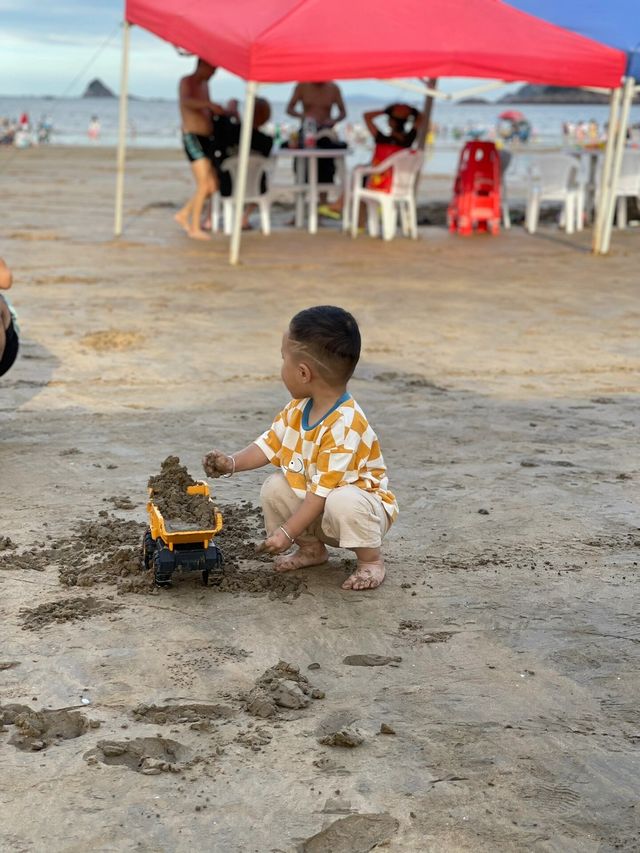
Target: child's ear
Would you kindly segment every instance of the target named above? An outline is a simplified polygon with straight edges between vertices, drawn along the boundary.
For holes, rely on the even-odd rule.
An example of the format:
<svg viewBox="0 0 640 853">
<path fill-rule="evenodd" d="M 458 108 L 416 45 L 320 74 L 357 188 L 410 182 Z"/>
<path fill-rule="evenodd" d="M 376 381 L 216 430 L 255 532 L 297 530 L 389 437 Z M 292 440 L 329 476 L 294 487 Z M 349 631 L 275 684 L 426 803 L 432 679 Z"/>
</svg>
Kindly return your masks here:
<svg viewBox="0 0 640 853">
<path fill-rule="evenodd" d="M 299 373 L 300 373 L 300 377 L 303 382 L 309 382 L 312 377 L 312 373 L 309 365 L 303 362 L 301 362 L 298 367 Z"/>
</svg>

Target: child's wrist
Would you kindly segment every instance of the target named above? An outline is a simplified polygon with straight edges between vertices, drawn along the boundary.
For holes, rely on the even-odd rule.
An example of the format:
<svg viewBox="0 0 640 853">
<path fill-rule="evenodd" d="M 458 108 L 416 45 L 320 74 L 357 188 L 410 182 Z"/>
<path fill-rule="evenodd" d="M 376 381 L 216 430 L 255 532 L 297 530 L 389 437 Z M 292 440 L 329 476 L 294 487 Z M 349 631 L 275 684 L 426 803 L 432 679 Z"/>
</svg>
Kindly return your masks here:
<svg viewBox="0 0 640 853">
<path fill-rule="evenodd" d="M 236 461 L 234 456 L 230 455 L 228 458 L 231 462 L 231 470 L 228 472 L 221 475 L 224 478 L 231 478 L 236 472 Z"/>
<path fill-rule="evenodd" d="M 295 537 L 291 535 L 289 531 L 286 529 L 284 525 L 280 525 L 278 529 L 284 534 L 290 543 L 291 545 L 295 544 Z"/>
</svg>

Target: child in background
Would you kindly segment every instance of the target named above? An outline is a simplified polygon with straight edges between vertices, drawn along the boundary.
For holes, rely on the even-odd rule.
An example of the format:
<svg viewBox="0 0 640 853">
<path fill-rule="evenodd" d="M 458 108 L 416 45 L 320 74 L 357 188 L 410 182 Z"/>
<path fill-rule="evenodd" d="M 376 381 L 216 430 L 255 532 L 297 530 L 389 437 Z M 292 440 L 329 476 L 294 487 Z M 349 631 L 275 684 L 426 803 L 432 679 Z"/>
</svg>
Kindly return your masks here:
<svg viewBox="0 0 640 853">
<path fill-rule="evenodd" d="M 6 300 L 0 294 L 0 377 L 11 368 L 17 357 L 19 346 L 19 340 L 12 313 Z M 0 290 L 9 289 L 12 284 L 12 273 L 4 261 L 0 257 Z"/>
<path fill-rule="evenodd" d="M 326 545 L 354 550 L 358 561 L 355 572 L 342 584 L 344 589 L 364 590 L 379 587 L 386 575 L 380 544 L 399 512 L 395 498 L 388 488 L 386 469 L 376 435 L 363 412 L 346 388 L 359 359 L 361 343 L 358 326 L 352 315 L 337 306 L 319 306 L 301 311 L 292 319 L 282 341 L 282 380 L 293 399 L 276 418 L 271 427 L 245 449 L 228 456 L 215 448 L 202 459 L 208 477 L 231 476 L 239 472 L 259 468 L 270 462 L 280 469 L 265 480 L 260 493 L 267 534 L 261 548 L 276 556 L 275 571 L 287 571 L 326 563 L 328 556 Z M 298 547 L 292 554 L 285 554 L 294 544 Z"/>
</svg>

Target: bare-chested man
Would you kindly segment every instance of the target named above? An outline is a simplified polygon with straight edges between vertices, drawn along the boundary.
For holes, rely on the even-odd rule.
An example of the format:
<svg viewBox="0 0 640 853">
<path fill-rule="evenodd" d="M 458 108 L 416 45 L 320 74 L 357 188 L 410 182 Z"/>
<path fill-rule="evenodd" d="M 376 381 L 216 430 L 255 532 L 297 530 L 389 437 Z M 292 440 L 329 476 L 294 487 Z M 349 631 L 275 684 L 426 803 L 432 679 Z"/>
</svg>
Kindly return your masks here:
<svg viewBox="0 0 640 853">
<path fill-rule="evenodd" d="M 206 199 L 216 191 L 218 186 L 217 177 L 212 164 L 214 148 L 212 114 L 225 115 L 227 111 L 209 99 L 208 82 L 217 68 L 199 58 L 195 72 L 181 79 L 179 87 L 179 99 L 182 124 L 184 150 L 190 162 L 196 185 L 196 192 L 174 218 L 185 230 L 191 238 L 203 240 L 210 239 L 210 235 L 203 231 L 200 224 L 203 206 Z"/>
<path fill-rule="evenodd" d="M 346 111 L 339 87 L 331 81 L 297 83 L 287 107 L 287 114 L 303 120 L 307 118 L 314 119 L 318 128 L 330 128 L 346 117 Z M 332 111 L 335 104 L 339 112 L 336 116 L 332 116 Z M 297 108 L 300 102 L 302 110 Z"/>
<path fill-rule="evenodd" d="M 323 81 L 319 82 L 297 83 L 287 107 L 287 114 L 303 121 L 307 119 L 313 119 L 318 130 L 331 129 L 337 123 L 346 117 L 346 111 L 339 87 L 333 81 Z M 333 183 L 335 171 L 335 162 L 333 158 L 322 158 L 318 163 L 318 179 L 320 183 L 327 184 Z M 319 199 L 321 203 L 326 203 L 326 193 L 321 193 Z M 337 115 L 332 115 L 334 106 L 337 107 Z M 300 103 L 302 109 L 297 109 Z"/>
</svg>

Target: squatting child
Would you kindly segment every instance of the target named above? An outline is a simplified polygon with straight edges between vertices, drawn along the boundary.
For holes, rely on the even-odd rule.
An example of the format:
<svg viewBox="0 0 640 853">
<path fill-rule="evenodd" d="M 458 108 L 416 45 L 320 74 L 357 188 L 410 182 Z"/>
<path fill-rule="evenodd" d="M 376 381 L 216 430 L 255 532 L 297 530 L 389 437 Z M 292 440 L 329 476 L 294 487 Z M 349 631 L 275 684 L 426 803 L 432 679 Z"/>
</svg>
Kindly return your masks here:
<svg viewBox="0 0 640 853">
<path fill-rule="evenodd" d="M 360 358 L 361 336 L 354 316 L 335 306 L 318 306 L 301 311 L 294 316 L 282 338 L 282 380 L 293 399 L 276 418 L 271 427 L 246 448 L 229 456 L 216 448 L 203 457 L 203 468 L 209 477 L 229 476 L 271 463 L 280 469 L 266 479 L 260 493 L 267 536 L 261 548 L 276 556 L 275 570 L 288 571 L 326 563 L 328 556 L 326 545 L 354 550 L 357 558 L 356 571 L 341 585 L 346 589 L 364 590 L 378 587 L 386 576 L 380 544 L 399 512 L 395 498 L 388 488 L 386 469 L 376 434 L 346 387 Z M 285 555 L 295 544 L 298 549 Z"/>
</svg>

